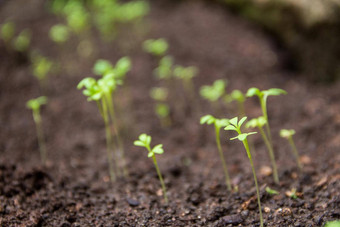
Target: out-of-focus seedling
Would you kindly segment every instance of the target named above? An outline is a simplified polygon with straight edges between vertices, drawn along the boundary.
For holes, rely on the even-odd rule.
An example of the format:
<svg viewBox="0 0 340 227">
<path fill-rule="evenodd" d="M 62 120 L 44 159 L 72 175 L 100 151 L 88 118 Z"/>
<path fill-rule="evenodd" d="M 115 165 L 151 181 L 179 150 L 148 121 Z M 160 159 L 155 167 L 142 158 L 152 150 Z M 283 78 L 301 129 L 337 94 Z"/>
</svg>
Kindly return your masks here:
<svg viewBox="0 0 340 227">
<path fill-rule="evenodd" d="M 268 96 L 277 96 L 283 94 L 287 94 L 287 92 L 285 90 L 277 88 L 273 88 L 266 90 L 261 91 L 257 88 L 249 88 L 246 95 L 247 97 L 258 96 L 260 103 L 263 115 L 266 121 L 266 132 L 270 142 L 271 142 L 271 135 L 269 123 L 268 119 L 267 108 L 267 100 Z"/>
<path fill-rule="evenodd" d="M 340 220 L 337 220 L 333 221 L 328 221 L 325 225 L 324 227 L 340 227 Z"/>
<path fill-rule="evenodd" d="M 267 186 L 265 189 L 268 194 L 271 195 L 278 195 L 279 193 L 279 192 L 275 190 L 270 188 L 270 187 Z"/>
<path fill-rule="evenodd" d="M 275 157 L 272 145 L 269 140 L 266 134 L 263 129 L 263 127 L 266 123 L 266 119 L 262 116 L 261 117 L 250 120 L 246 125 L 247 128 L 258 128 L 263 139 L 267 147 L 270 158 L 272 164 L 273 170 L 273 176 L 275 183 L 279 184 L 279 180 L 277 168 L 276 164 Z"/>
<path fill-rule="evenodd" d="M 49 32 L 49 36 L 51 40 L 52 40 L 56 43 L 60 44 L 64 43 L 68 40 L 70 35 L 70 31 L 68 27 L 62 24 L 57 24 L 53 26 L 52 26 Z"/>
<path fill-rule="evenodd" d="M 220 137 L 220 130 L 222 127 L 226 127 L 229 123 L 229 120 L 224 118 L 222 119 L 218 119 L 214 117 L 211 115 L 206 115 L 200 118 L 200 124 L 207 124 L 209 125 L 214 124 L 215 130 L 216 143 L 222 164 L 225 176 L 225 180 L 228 190 L 231 191 L 232 189 L 229 174 L 226 162 L 225 161 L 223 153 L 221 146 Z"/>
<path fill-rule="evenodd" d="M 286 193 L 286 197 L 287 196 L 293 199 L 297 199 L 298 198 L 298 194 L 301 194 L 299 193 L 298 193 L 296 188 L 292 188 L 290 191 L 286 191 L 285 195 Z"/>
<path fill-rule="evenodd" d="M 185 67 L 178 65 L 176 65 L 173 72 L 175 77 L 181 80 L 183 85 L 184 89 L 188 95 L 189 98 L 194 102 L 195 102 L 196 108 L 198 108 L 198 103 L 194 100 L 197 100 L 195 96 L 195 90 L 193 82 L 193 78 L 198 75 L 198 68 L 194 66 Z"/>
<path fill-rule="evenodd" d="M 39 54 L 33 54 L 31 58 L 32 59 L 33 75 L 38 79 L 40 86 L 43 91 L 46 90 L 46 82 L 48 74 L 52 71 L 53 66 L 53 62 L 47 58 Z"/>
<path fill-rule="evenodd" d="M 21 31 L 19 35 L 14 39 L 13 44 L 14 49 L 19 52 L 24 52 L 28 50 L 31 40 L 31 31 L 27 29 Z"/>
<path fill-rule="evenodd" d="M 200 90 L 200 93 L 201 97 L 209 101 L 212 105 L 215 110 L 215 112 L 219 112 L 219 107 L 218 102 L 220 99 L 225 94 L 225 90 L 228 83 L 228 81 L 226 80 L 218 79 L 220 80 L 216 80 L 211 86 L 207 85 L 202 86 Z"/>
<path fill-rule="evenodd" d="M 252 170 L 256 188 L 258 205 L 260 217 L 260 226 L 263 227 L 263 222 L 262 211 L 261 206 L 259 189 L 255 170 L 254 165 L 252 160 L 252 156 L 250 150 L 247 138 L 248 136 L 256 133 L 257 132 L 242 133 L 241 128 L 242 124 L 246 121 L 247 117 L 243 117 L 242 119 L 238 121 L 238 117 L 234 117 L 236 118 L 232 118 L 229 122 L 229 125 L 224 128 L 225 130 L 229 130 L 236 131 L 239 135 L 230 139 L 232 140 L 237 139 L 242 142 L 244 146 L 248 156 Z"/>
<path fill-rule="evenodd" d="M 165 203 L 168 203 L 167 193 L 164 181 L 162 175 L 158 166 L 155 154 L 163 154 L 164 152 L 162 143 L 155 146 L 151 149 L 151 145 L 150 147 L 152 137 L 146 134 L 141 134 L 138 140 L 134 141 L 134 145 L 137 146 L 144 147 L 147 149 L 149 158 L 152 158 L 154 164 L 160 181 L 163 192 Z"/>
<path fill-rule="evenodd" d="M 159 61 L 159 65 L 154 71 L 154 75 L 159 79 L 169 80 L 172 76 L 173 72 L 172 67 L 173 69 L 173 58 L 170 56 L 165 56 Z"/>
<path fill-rule="evenodd" d="M 170 125 L 171 123 L 170 116 L 169 118 L 170 110 L 170 109 L 167 103 L 166 102 L 168 95 L 168 90 L 165 88 L 159 87 L 155 87 L 150 90 L 150 97 L 156 101 L 155 112 L 156 114 L 159 118 L 163 127 L 166 127 Z"/>
<path fill-rule="evenodd" d="M 295 130 L 291 129 L 281 129 L 280 132 L 280 136 L 283 138 L 287 139 L 291 147 L 296 160 L 298 166 L 301 171 L 302 169 L 302 163 L 301 165 L 299 154 L 294 142 L 293 137 L 294 133 L 295 135 Z"/>
<path fill-rule="evenodd" d="M 245 116 L 245 112 L 244 103 L 246 99 L 245 95 L 239 90 L 235 89 L 229 94 L 225 95 L 224 100 L 228 103 L 234 101 L 236 101 L 238 105 L 238 109 L 239 117 L 241 117 Z"/>
<path fill-rule="evenodd" d="M 13 39 L 15 31 L 15 26 L 14 22 L 10 21 L 6 22 L 7 23 L 2 24 L 1 29 L 1 37 L 4 42 L 7 46 L 9 46 L 12 39 Z"/>
<path fill-rule="evenodd" d="M 44 133 L 43 133 L 41 116 L 40 113 L 40 109 L 41 105 L 47 104 L 47 98 L 44 96 L 40 96 L 42 97 L 37 97 L 39 98 L 29 100 L 26 104 L 26 107 L 32 110 L 34 122 L 35 122 L 37 135 L 39 147 L 40 155 L 42 163 L 44 164 L 46 163 L 47 155 L 45 143 Z"/>
<path fill-rule="evenodd" d="M 160 57 L 165 55 L 167 51 L 169 46 L 166 40 L 162 38 L 158 39 L 151 39 L 144 41 L 143 46 L 144 51 L 153 55 L 157 57 Z"/>
</svg>

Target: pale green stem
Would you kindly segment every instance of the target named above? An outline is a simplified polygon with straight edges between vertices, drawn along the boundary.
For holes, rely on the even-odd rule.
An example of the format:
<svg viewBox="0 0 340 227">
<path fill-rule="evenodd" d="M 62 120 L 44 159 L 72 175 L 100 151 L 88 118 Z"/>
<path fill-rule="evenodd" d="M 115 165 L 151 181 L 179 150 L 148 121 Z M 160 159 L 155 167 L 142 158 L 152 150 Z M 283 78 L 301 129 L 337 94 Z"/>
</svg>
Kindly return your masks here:
<svg viewBox="0 0 340 227">
<path fill-rule="evenodd" d="M 229 175 L 227 165 L 225 161 L 221 146 L 220 139 L 220 130 L 219 128 L 215 126 L 216 142 L 218 149 L 219 154 L 221 159 L 226 180 L 226 184 L 229 191 L 233 190 L 232 189 Z"/>
<path fill-rule="evenodd" d="M 260 98 L 261 110 L 262 108 L 263 115 L 266 121 L 265 128 L 266 126 L 266 130 L 268 137 L 268 138 L 271 144 L 272 144 L 272 140 L 270 128 L 269 123 L 268 117 L 266 104 L 266 100 L 265 100 L 262 98 Z"/>
<path fill-rule="evenodd" d="M 260 126 L 258 127 L 260 132 L 267 147 L 271 161 L 273 169 L 273 176 L 275 183 L 279 184 L 279 180 L 277 168 L 276 164 L 275 157 L 272 146 L 267 137 L 262 127 Z"/>
<path fill-rule="evenodd" d="M 103 101 L 102 99 L 102 108 L 100 108 L 101 110 L 105 125 L 106 141 L 107 148 L 107 152 L 109 168 L 110 178 L 113 183 L 116 179 L 116 177 L 113 164 L 112 155 L 112 138 L 111 131 L 109 125 L 108 117 L 107 112 L 107 106 L 104 99 Z"/>
<path fill-rule="evenodd" d="M 125 177 L 128 177 L 128 171 L 126 167 L 125 156 L 124 148 L 123 145 L 122 141 L 120 137 L 119 131 L 117 128 L 117 121 L 114 109 L 114 105 L 112 100 L 112 96 L 109 94 L 105 96 L 107 97 L 107 99 L 108 107 L 111 119 L 111 124 L 113 127 L 115 133 L 118 146 L 120 152 L 120 156 L 121 160 L 123 163 L 123 173 Z"/>
<path fill-rule="evenodd" d="M 242 141 L 247 153 L 251 166 L 255 183 L 257 195 L 257 200 L 259 209 L 260 219 L 260 226 L 263 227 L 263 223 L 262 210 L 261 206 L 260 197 L 259 189 L 256 175 L 254 165 L 252 159 L 251 153 L 250 152 L 248 142 L 246 138 L 244 141 Z"/>
<path fill-rule="evenodd" d="M 292 136 L 289 136 L 288 139 L 290 145 L 291 145 L 293 153 L 296 159 L 299 169 L 302 170 L 302 164 L 301 164 L 298 152 L 293 139 Z"/>
<path fill-rule="evenodd" d="M 41 160 L 43 164 L 46 164 L 47 156 L 47 154 L 46 149 L 44 136 L 41 123 L 41 118 L 39 109 L 33 109 L 33 117 L 36 125 L 36 129 L 38 141 L 40 154 Z"/>
</svg>

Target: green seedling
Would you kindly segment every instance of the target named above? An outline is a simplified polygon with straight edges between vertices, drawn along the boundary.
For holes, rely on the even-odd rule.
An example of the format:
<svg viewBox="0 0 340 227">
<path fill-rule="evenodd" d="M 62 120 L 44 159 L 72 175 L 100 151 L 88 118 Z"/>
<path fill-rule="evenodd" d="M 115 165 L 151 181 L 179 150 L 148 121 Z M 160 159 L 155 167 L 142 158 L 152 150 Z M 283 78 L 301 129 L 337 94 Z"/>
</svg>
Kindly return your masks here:
<svg viewBox="0 0 340 227">
<path fill-rule="evenodd" d="M 333 221 L 328 221 L 325 225 L 324 227 L 340 227 L 340 220 L 337 220 Z"/>
<path fill-rule="evenodd" d="M 272 145 L 269 140 L 266 134 L 263 129 L 263 125 L 264 127 L 266 124 L 266 120 L 262 115 L 261 117 L 250 120 L 246 125 L 247 128 L 258 128 L 263 139 L 267 147 L 272 165 L 273 169 L 273 176 L 275 183 L 279 184 L 279 180 L 277 168 L 276 164 L 275 157 Z"/>
<path fill-rule="evenodd" d="M 47 98 L 44 96 L 40 96 L 42 97 L 37 97 L 39 98 L 29 100 L 26 104 L 26 107 L 32 110 L 34 122 L 35 122 L 37 135 L 39 147 L 40 155 L 42 163 L 44 164 L 46 163 L 47 155 L 45 143 L 44 135 L 42 127 L 42 122 L 40 113 L 40 109 L 41 105 L 47 104 Z"/>
<path fill-rule="evenodd" d="M 162 38 L 158 39 L 151 39 L 144 41 L 143 46 L 144 51 L 153 55 L 157 57 L 160 57 L 165 55 L 167 51 L 169 46 L 166 40 Z"/>
<path fill-rule="evenodd" d="M 173 75 L 177 78 L 181 80 L 184 88 L 186 92 L 191 99 L 192 100 L 197 100 L 195 97 L 195 91 L 193 82 L 193 78 L 197 76 L 198 72 L 198 68 L 194 66 L 185 67 L 178 65 L 174 67 Z M 196 106 L 198 109 L 198 104 L 196 101 Z"/>
<path fill-rule="evenodd" d="M 263 222 L 262 211 L 261 206 L 259 189 L 255 170 L 254 165 L 252 160 L 252 156 L 250 150 L 247 138 L 249 135 L 256 134 L 256 132 L 242 133 L 241 128 L 242 124 L 246 121 L 247 117 L 243 117 L 242 119 L 238 121 L 238 117 L 235 117 L 229 121 L 229 125 L 224 128 L 226 130 L 236 131 L 239 134 L 235 137 L 231 138 L 231 140 L 237 139 L 242 142 L 244 146 L 248 156 L 252 170 L 256 188 L 258 205 L 260 217 L 260 226 L 263 227 Z"/>
<path fill-rule="evenodd" d="M 280 132 L 280 136 L 283 138 L 287 139 L 291 147 L 296 160 L 298 166 L 301 171 L 302 169 L 302 163 L 301 165 L 299 154 L 294 142 L 293 137 L 294 133 L 295 135 L 295 130 L 291 129 L 281 129 Z"/>
<path fill-rule="evenodd" d="M 268 194 L 271 195 L 278 195 L 279 193 L 279 192 L 275 190 L 270 188 L 270 187 L 267 186 L 265 189 Z"/>
<path fill-rule="evenodd" d="M 173 58 L 170 56 L 166 56 L 160 59 L 159 65 L 154 71 L 154 75 L 157 77 L 155 78 L 169 80 L 172 76 L 173 72 L 172 67 L 173 69 Z"/>
<path fill-rule="evenodd" d="M 32 59 L 33 74 L 38 80 L 41 88 L 44 90 L 46 89 L 46 82 L 48 74 L 52 71 L 53 67 L 53 62 L 47 58 L 41 55 L 37 54 L 36 54 L 34 55 L 33 55 L 31 59 Z"/>
<path fill-rule="evenodd" d="M 9 21 L 5 23 L 1 26 L 1 37 L 4 42 L 8 45 L 13 38 L 14 36 L 15 30 L 15 26 L 14 22 L 10 21 Z"/>
<path fill-rule="evenodd" d="M 21 32 L 20 33 L 15 39 L 13 43 L 14 49 L 19 52 L 24 52 L 28 50 L 31 40 L 31 31 L 27 29 L 26 29 Z"/>
<path fill-rule="evenodd" d="M 211 86 L 207 85 L 201 87 L 200 92 L 201 97 L 207 100 L 211 103 L 214 108 L 216 112 L 220 112 L 218 111 L 219 109 L 218 102 L 221 97 L 225 94 L 225 90 L 228 83 L 228 81 L 226 80 L 218 79 L 220 80 L 216 80 Z"/>
<path fill-rule="evenodd" d="M 246 95 L 247 97 L 258 96 L 260 103 L 263 115 L 266 121 L 266 132 L 268 136 L 270 143 L 271 141 L 271 133 L 268 119 L 267 108 L 267 100 L 268 96 L 277 96 L 283 94 L 287 94 L 287 92 L 285 90 L 276 88 L 273 88 L 266 90 L 261 91 L 257 88 L 249 88 Z"/>
<path fill-rule="evenodd" d="M 233 190 L 232 189 L 229 174 L 226 162 L 225 161 L 221 146 L 220 137 L 220 130 L 222 127 L 226 127 L 229 123 L 229 120 L 224 118 L 222 119 L 218 119 L 214 117 L 211 115 L 206 115 L 200 118 L 200 124 L 207 124 L 209 125 L 214 124 L 215 129 L 215 133 L 216 141 L 217 146 L 221 161 L 222 161 L 223 169 L 224 171 L 226 184 L 229 191 Z"/>
<path fill-rule="evenodd" d="M 170 111 L 169 105 L 166 102 L 166 101 L 168 97 L 168 90 L 165 88 L 159 87 L 155 87 L 150 90 L 150 97 L 156 101 L 155 110 L 156 114 L 159 118 L 161 122 L 162 126 L 164 126 L 165 127 L 170 125 L 171 123 L 171 121 L 169 117 Z"/>
<path fill-rule="evenodd" d="M 68 40 L 70 35 L 70 31 L 68 27 L 62 24 L 57 24 L 53 26 L 52 26 L 49 32 L 49 35 L 50 39 L 56 43 L 60 44 L 64 43 Z"/>
<path fill-rule="evenodd" d="M 164 152 L 162 143 L 155 146 L 151 149 L 151 147 L 150 146 L 152 137 L 146 134 L 142 134 L 139 136 L 139 140 L 134 141 L 134 145 L 137 146 L 144 147 L 147 149 L 149 158 L 152 158 L 154 164 L 160 181 L 163 192 L 165 203 L 168 203 L 167 193 L 163 178 L 158 166 L 155 154 L 163 154 Z"/>
<path fill-rule="evenodd" d="M 292 199 L 297 199 L 298 197 L 297 189 L 296 188 L 292 188 L 291 190 L 286 192 L 286 195 Z"/>
<path fill-rule="evenodd" d="M 94 74 L 99 75 L 105 77 L 110 77 L 114 78 L 117 83 L 117 84 L 121 85 L 123 84 L 123 80 L 125 76 L 131 69 L 131 61 L 129 57 L 121 57 L 117 62 L 115 66 L 114 66 L 108 61 L 103 59 L 97 60 L 94 66 L 93 70 Z"/>
<path fill-rule="evenodd" d="M 229 94 L 225 95 L 225 99 L 224 97 L 225 102 L 230 103 L 228 102 L 236 101 L 238 104 L 238 108 L 239 116 L 241 117 L 245 116 L 245 112 L 244 103 L 246 99 L 245 95 L 239 90 L 236 89 L 231 92 L 231 94 Z"/>
</svg>

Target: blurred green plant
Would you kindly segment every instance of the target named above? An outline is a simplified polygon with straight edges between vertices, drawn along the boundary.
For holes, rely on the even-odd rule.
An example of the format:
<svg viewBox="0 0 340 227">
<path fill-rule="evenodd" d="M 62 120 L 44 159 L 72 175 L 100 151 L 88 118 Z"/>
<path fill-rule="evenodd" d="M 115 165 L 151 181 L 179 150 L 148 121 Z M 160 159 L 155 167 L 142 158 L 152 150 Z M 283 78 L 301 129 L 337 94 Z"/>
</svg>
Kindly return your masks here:
<svg viewBox="0 0 340 227">
<path fill-rule="evenodd" d="M 210 125 L 213 124 L 215 128 L 215 133 L 216 143 L 222 164 L 225 176 L 225 180 L 228 190 L 231 191 L 232 189 L 230 178 L 226 162 L 225 161 L 221 145 L 220 138 L 220 129 L 223 127 L 225 127 L 229 124 L 229 120 L 225 118 L 221 119 L 218 119 L 216 118 L 211 115 L 206 115 L 202 117 L 201 116 L 200 122 L 201 126 L 202 124 L 206 124 Z"/>
<path fill-rule="evenodd" d="M 42 122 L 40 112 L 41 105 L 47 104 L 47 98 L 44 96 L 42 96 L 35 99 L 32 99 L 27 102 L 26 105 L 27 108 L 32 110 L 33 118 L 36 126 L 36 130 L 38 141 L 39 148 L 41 160 L 43 164 L 46 164 L 47 157 L 47 153 L 46 148 L 44 135 L 42 127 Z"/>
<path fill-rule="evenodd" d="M 149 39 L 145 41 L 144 40 L 143 47 L 144 51 L 153 55 L 157 57 L 160 57 L 165 55 L 167 51 L 169 46 L 166 40 L 162 38 L 158 39 Z"/>
<path fill-rule="evenodd" d="M 49 32 L 49 36 L 51 40 L 59 44 L 65 43 L 69 38 L 70 34 L 70 31 L 68 27 L 62 24 L 57 24 L 53 26 L 52 26 Z"/>
<path fill-rule="evenodd" d="M 270 188 L 270 187 L 267 186 L 265 189 L 268 194 L 271 195 L 278 195 L 279 193 L 279 192 L 275 190 Z"/>
<path fill-rule="evenodd" d="M 173 74 L 173 63 L 174 65 L 173 58 L 170 56 L 166 56 L 162 57 L 157 68 L 154 70 L 154 74 L 156 77 L 157 78 L 163 80 L 167 80 L 171 79 L 171 78 Z"/>
<path fill-rule="evenodd" d="M 294 141 L 293 138 L 294 133 L 295 135 L 295 130 L 291 129 L 281 129 L 280 132 L 280 136 L 283 138 L 287 139 L 291 147 L 297 163 L 299 169 L 302 170 L 302 165 L 300 161 L 300 157 Z"/>
<path fill-rule="evenodd" d="M 167 205 L 168 201 L 168 200 L 166 188 L 162 175 L 159 169 L 155 155 L 156 154 L 163 154 L 164 152 L 163 148 L 163 144 L 159 144 L 155 146 L 151 149 L 151 146 L 150 146 L 152 138 L 149 135 L 145 134 L 141 134 L 138 140 L 134 141 L 134 145 L 137 146 L 146 148 L 148 152 L 148 157 L 152 159 L 156 169 L 161 185 L 165 202 Z"/>
<path fill-rule="evenodd" d="M 200 88 L 200 94 L 202 98 L 209 101 L 217 114 L 219 114 L 220 110 L 220 106 L 218 105 L 218 101 L 222 98 L 226 91 L 225 90 L 228 83 L 228 81 L 226 80 L 221 79 L 214 81 L 215 82 L 211 85 L 205 85 Z"/>
<path fill-rule="evenodd" d="M 330 221 L 326 222 L 325 226 L 323 227 L 340 227 L 340 220 L 333 220 L 335 221 Z"/>
<path fill-rule="evenodd" d="M 37 53 L 33 53 L 31 57 L 33 72 L 33 74 L 38 80 L 41 88 L 44 92 L 46 89 L 46 83 L 48 75 L 48 74 L 52 72 L 54 65 L 54 63 L 46 57 L 43 56 Z"/>
<path fill-rule="evenodd" d="M 245 112 L 244 103 L 246 99 L 245 94 L 243 94 L 240 90 L 234 89 L 230 94 L 226 94 L 224 97 L 224 101 L 227 103 L 229 103 L 235 101 L 237 102 L 238 106 L 238 111 L 239 117 L 241 117 L 245 116 Z"/>
<path fill-rule="evenodd" d="M 162 127 L 167 127 L 171 125 L 170 112 L 170 108 L 168 104 L 166 103 L 168 96 L 168 89 L 161 87 L 152 87 L 150 91 L 150 97 L 156 102 L 155 107 L 155 112 L 159 119 L 160 119 Z"/>
<path fill-rule="evenodd" d="M 4 41 L 6 45 L 9 45 L 10 42 L 13 38 L 15 34 L 15 23 L 11 21 L 8 21 L 1 25 L 1 37 L 3 41 Z"/>
<path fill-rule="evenodd" d="M 31 41 L 31 31 L 28 29 L 24 29 L 24 30 L 20 32 L 18 36 L 13 40 L 13 46 L 16 51 L 20 52 L 24 52 L 28 51 Z"/>
</svg>

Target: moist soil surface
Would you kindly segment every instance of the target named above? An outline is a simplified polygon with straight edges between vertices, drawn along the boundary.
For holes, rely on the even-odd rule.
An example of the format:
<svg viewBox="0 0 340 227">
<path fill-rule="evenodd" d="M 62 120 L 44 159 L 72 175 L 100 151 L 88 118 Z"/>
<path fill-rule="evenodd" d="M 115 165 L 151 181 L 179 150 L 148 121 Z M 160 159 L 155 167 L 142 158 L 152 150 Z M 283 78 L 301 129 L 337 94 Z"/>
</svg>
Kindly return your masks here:
<svg viewBox="0 0 340 227">
<path fill-rule="evenodd" d="M 270 163 L 265 145 L 259 135 L 251 136 L 252 152 L 259 182 L 264 221 L 266 226 L 323 226 L 327 221 L 340 219 L 340 102 L 340 84 L 313 84 L 308 81 L 308 76 L 285 70 L 285 54 L 258 28 L 212 3 L 199 1 L 150 1 L 151 10 L 145 21 L 131 35 L 131 29 L 121 26 L 121 33 L 113 43 L 104 43 L 95 38 L 96 58 L 84 59 L 77 57 L 76 48 L 72 41 L 60 48 L 47 39 L 49 27 L 61 20 L 45 11 L 42 2 L 35 1 L 21 12 L 18 8 L 22 0 L 1 3 L 1 21 L 10 16 L 16 20 L 19 28 L 30 27 L 33 32 L 32 49 L 36 49 L 67 67 L 67 72 L 60 71 L 50 76 L 45 93 L 50 101 L 42 110 L 43 126 L 46 136 L 48 162 L 44 167 L 40 162 L 35 127 L 30 110 L 26 109 L 25 102 L 42 94 L 37 81 L 32 75 L 27 56 L 15 54 L 1 44 L 0 63 L 0 226 L 253 226 L 259 226 L 259 218 L 253 177 L 247 156 L 241 142 L 228 140 L 234 132 L 221 132 L 221 139 L 234 190 L 229 192 L 224 182 L 223 170 L 218 155 L 212 126 L 199 125 L 199 118 L 207 113 L 229 118 L 236 116 L 236 105 L 232 104 L 214 111 L 212 106 L 201 99 L 197 91 L 202 85 L 210 84 L 217 79 L 229 79 L 227 90 L 239 89 L 244 92 L 251 87 L 263 89 L 278 87 L 286 90 L 288 95 L 268 98 L 268 113 L 281 184 L 276 184 L 266 170 Z M 97 58 L 104 58 L 113 62 L 125 55 L 131 56 L 134 68 L 128 73 L 125 85 L 118 90 L 115 98 L 120 128 L 125 147 L 129 176 L 110 184 L 106 157 L 104 125 L 95 103 L 89 102 L 75 86 L 85 76 L 92 76 L 92 65 Z M 177 64 L 198 66 L 199 74 L 194 80 L 196 92 L 196 101 L 188 99 L 178 80 L 171 85 L 169 103 L 172 110 L 172 126 L 164 128 L 154 113 L 154 103 L 149 96 L 149 88 L 164 85 L 151 75 L 158 61 L 141 50 L 141 43 L 144 39 L 165 37 L 170 45 L 169 54 L 173 56 Z M 143 132 L 152 135 L 153 145 L 163 143 L 166 153 L 157 157 L 168 191 L 169 203 L 165 204 L 155 169 L 145 150 L 133 146 L 133 141 Z M 298 169 L 288 143 L 278 136 L 280 128 L 293 128 L 297 131 L 294 138 L 304 166 L 302 172 Z M 257 98 L 246 100 L 246 113 L 249 118 L 260 116 L 261 112 Z M 269 195 L 265 190 L 266 186 L 278 191 L 279 195 Z M 296 198 L 289 197 L 287 192 L 296 189 Z"/>
</svg>

